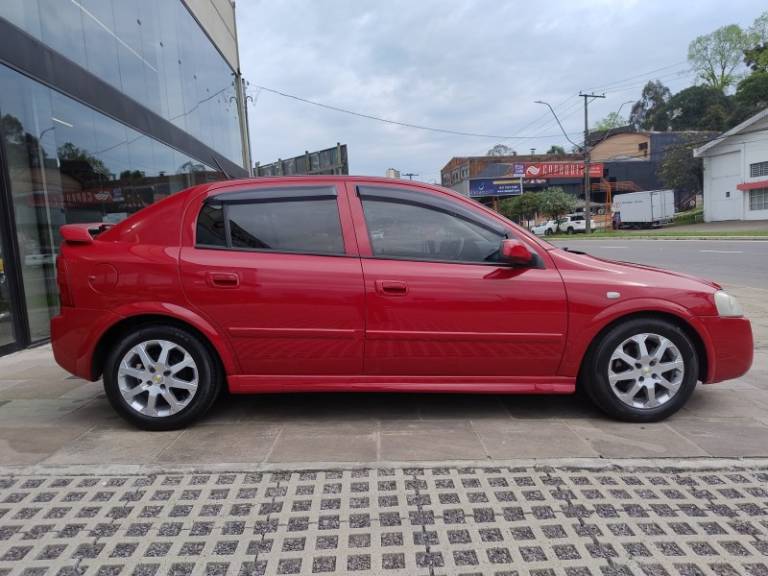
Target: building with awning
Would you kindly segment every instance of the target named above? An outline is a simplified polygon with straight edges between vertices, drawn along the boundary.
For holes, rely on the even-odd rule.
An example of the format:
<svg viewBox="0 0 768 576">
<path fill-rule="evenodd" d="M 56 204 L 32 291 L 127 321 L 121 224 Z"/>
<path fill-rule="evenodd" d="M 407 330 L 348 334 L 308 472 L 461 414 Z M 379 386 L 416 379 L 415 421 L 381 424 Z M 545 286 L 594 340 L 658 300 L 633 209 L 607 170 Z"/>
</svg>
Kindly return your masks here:
<svg viewBox="0 0 768 576">
<path fill-rule="evenodd" d="M 695 150 L 693 155 L 703 159 L 704 179 L 703 185 L 704 221 L 743 220 L 768 220 L 768 107 L 730 130 L 723 133 Z"/>
</svg>

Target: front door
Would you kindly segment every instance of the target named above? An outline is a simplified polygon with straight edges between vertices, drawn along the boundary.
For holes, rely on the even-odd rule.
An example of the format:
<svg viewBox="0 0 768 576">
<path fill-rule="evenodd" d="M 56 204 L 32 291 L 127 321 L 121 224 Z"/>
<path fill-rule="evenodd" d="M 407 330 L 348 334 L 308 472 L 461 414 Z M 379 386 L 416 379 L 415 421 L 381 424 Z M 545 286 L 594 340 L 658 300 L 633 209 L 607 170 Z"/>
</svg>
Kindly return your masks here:
<svg viewBox="0 0 768 576">
<path fill-rule="evenodd" d="M 439 192 L 406 187 L 377 186 L 360 186 L 350 195 L 365 279 L 366 313 L 365 372 L 372 375 L 453 376 L 543 376 L 556 374 L 563 350 L 566 330 L 566 297 L 561 277 L 545 257 L 538 253 L 536 268 L 516 268 L 496 261 L 501 240 L 513 231 L 469 204 Z"/>
<path fill-rule="evenodd" d="M 263 188 L 224 193 L 208 198 L 200 209 L 195 245 L 182 248 L 181 271 L 185 291 L 195 308 L 231 340 L 243 375 L 303 375 L 358 374 L 362 372 L 363 348 L 363 291 L 361 267 L 351 229 L 348 218 L 340 219 L 336 185 L 323 185 Z M 345 199 L 341 206 L 348 213 L 348 205 Z"/>
</svg>

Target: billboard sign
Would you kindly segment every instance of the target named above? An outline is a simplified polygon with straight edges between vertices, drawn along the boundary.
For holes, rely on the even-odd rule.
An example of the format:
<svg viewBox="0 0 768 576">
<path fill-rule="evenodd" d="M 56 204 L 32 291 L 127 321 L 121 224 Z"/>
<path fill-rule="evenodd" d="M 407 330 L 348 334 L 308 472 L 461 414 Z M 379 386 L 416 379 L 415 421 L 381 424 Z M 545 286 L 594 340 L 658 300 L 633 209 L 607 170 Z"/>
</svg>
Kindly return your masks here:
<svg viewBox="0 0 768 576">
<path fill-rule="evenodd" d="M 513 164 L 511 176 L 519 178 L 521 176 L 527 179 L 584 178 L 584 167 L 583 163 L 577 162 L 522 162 Z M 603 163 L 592 163 L 590 166 L 590 177 L 595 178 L 600 178 L 603 174 Z"/>
<path fill-rule="evenodd" d="M 485 178 L 475 178 L 469 180 L 469 197 L 499 196 L 509 196 L 520 195 L 522 192 L 519 180 Z"/>
</svg>

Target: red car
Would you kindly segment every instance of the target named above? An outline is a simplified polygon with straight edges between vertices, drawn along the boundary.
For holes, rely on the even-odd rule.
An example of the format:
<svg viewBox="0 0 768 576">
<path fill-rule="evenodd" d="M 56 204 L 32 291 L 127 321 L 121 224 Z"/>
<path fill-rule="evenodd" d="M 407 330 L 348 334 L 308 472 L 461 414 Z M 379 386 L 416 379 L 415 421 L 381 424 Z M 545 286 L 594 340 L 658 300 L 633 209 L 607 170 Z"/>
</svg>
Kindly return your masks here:
<svg viewBox="0 0 768 576">
<path fill-rule="evenodd" d="M 64 243 L 57 263 L 62 312 L 51 321 L 55 359 L 63 368 L 89 381 L 102 377 L 108 399 L 122 416 L 144 429 L 169 429 L 185 425 L 205 414 L 224 385 L 233 393 L 313 391 L 389 391 L 569 394 L 582 387 L 602 410 L 619 419 L 638 422 L 657 421 L 679 410 L 699 382 L 710 383 L 738 377 L 750 368 L 753 347 L 751 327 L 735 300 L 715 283 L 645 266 L 610 261 L 556 248 L 466 197 L 437 186 L 375 178 L 329 176 L 227 181 L 195 187 L 173 195 L 111 227 L 73 223 L 60 228 Z"/>
</svg>

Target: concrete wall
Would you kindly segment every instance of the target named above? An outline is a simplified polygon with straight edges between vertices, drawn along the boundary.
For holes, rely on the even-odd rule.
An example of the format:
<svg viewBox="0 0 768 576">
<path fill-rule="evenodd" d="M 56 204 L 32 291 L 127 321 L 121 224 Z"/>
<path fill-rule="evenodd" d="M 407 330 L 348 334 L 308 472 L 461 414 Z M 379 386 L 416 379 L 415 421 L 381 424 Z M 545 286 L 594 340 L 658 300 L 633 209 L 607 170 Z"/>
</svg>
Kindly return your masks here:
<svg viewBox="0 0 768 576">
<path fill-rule="evenodd" d="M 239 70 L 239 57 L 235 17 L 235 5 L 229 0 L 183 0 L 195 17 L 234 70 Z"/>
<path fill-rule="evenodd" d="M 749 127 L 744 134 L 733 135 L 707 152 L 707 156 L 703 158 L 704 174 L 704 221 L 741 220 L 768 220 L 768 210 L 749 210 L 749 191 L 742 191 L 735 188 L 739 184 L 766 180 L 766 177 L 750 178 L 750 164 L 768 161 L 768 119 Z"/>
</svg>

